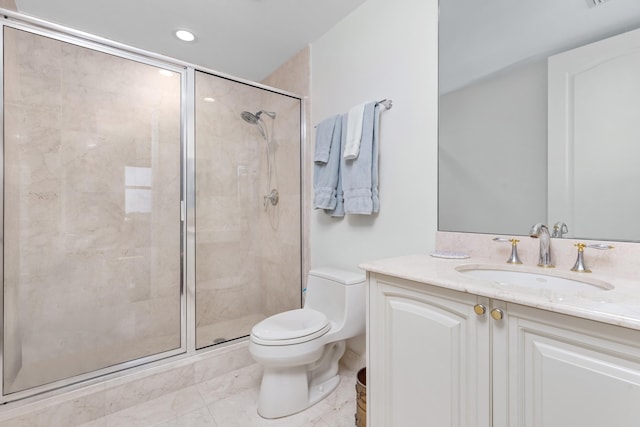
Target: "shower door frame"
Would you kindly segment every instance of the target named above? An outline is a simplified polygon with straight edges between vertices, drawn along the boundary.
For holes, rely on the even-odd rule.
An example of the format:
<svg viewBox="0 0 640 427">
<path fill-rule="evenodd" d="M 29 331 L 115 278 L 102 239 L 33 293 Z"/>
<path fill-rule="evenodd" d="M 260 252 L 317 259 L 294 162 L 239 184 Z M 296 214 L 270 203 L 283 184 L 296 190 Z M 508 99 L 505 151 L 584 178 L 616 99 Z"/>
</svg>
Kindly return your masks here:
<svg viewBox="0 0 640 427">
<path fill-rule="evenodd" d="M 0 91 L 4 94 L 4 28 L 12 28 L 91 50 L 111 55 L 120 58 L 178 73 L 181 79 L 180 88 L 180 199 L 180 217 L 180 263 L 181 267 L 179 289 L 180 311 L 180 347 L 170 350 L 119 363 L 96 370 L 7 394 L 4 389 L 4 352 L 5 348 L 4 335 L 4 215 L 5 209 L 3 196 L 0 202 L 0 219 L 3 227 L 2 254 L 0 261 L 0 273 L 2 277 L 2 291 L 0 295 L 0 371 L 2 375 L 0 383 L 0 404 L 21 399 L 76 384 L 82 386 L 100 381 L 99 377 L 170 357 L 186 353 L 187 349 L 186 340 L 186 303 L 185 287 L 186 277 L 185 264 L 184 260 L 186 243 L 185 199 L 186 193 L 186 111 L 185 105 L 188 99 L 187 88 L 187 68 L 171 62 L 112 46 L 112 44 L 90 39 L 83 34 L 79 36 L 70 31 L 57 31 L 49 24 L 42 26 L 1 18 L 0 23 L 0 50 L 2 54 L 0 72 Z M 5 147 L 4 134 L 4 121 L 0 119 L 0 136 L 2 148 L 2 161 L 0 165 L 0 178 L 4 195 L 5 181 L 4 158 Z M 4 95 L 0 101 L 0 113 L 4 118 Z"/>
<path fill-rule="evenodd" d="M 196 329 L 195 306 L 196 291 L 195 274 L 195 92 L 195 72 L 199 71 L 297 99 L 300 104 L 300 254 L 300 301 L 302 305 L 302 290 L 305 285 L 305 273 L 308 269 L 309 250 L 306 244 L 308 237 L 310 200 L 305 184 L 309 177 L 307 137 L 307 120 L 306 97 L 241 78 L 113 41 L 9 10 L 0 8 L 0 51 L 2 55 L 0 67 L 0 91 L 4 94 L 4 28 L 9 27 L 123 58 L 176 72 L 181 75 L 180 148 L 180 225 L 181 229 L 180 248 L 181 267 L 180 300 L 180 348 L 143 357 L 6 395 L 4 388 L 4 231 L 1 239 L 0 270 L 2 277 L 2 290 L 0 294 L 0 405 L 41 394 L 48 397 L 102 382 L 107 379 L 116 378 L 129 374 L 129 368 L 145 365 L 154 366 L 218 349 L 228 344 L 223 344 L 196 349 Z M 4 193 L 4 121 L 0 119 L 0 184 Z M 0 200 L 0 222 L 4 228 L 4 195 Z M 4 116 L 4 95 L 0 101 L 0 115 Z"/>
<path fill-rule="evenodd" d="M 196 179 L 195 164 L 196 159 L 195 148 L 195 130 L 196 108 L 195 89 L 196 71 L 274 93 L 296 99 L 299 103 L 299 154 L 300 168 L 299 175 L 300 198 L 299 202 L 300 214 L 300 258 L 299 262 L 300 276 L 300 308 L 303 303 L 303 291 L 306 287 L 306 273 L 310 268 L 308 263 L 310 259 L 309 248 L 305 243 L 308 237 L 311 203 L 304 182 L 309 182 L 311 169 L 307 166 L 310 156 L 307 145 L 307 114 L 306 97 L 249 80 L 240 78 L 204 67 L 187 64 L 187 89 L 189 102 L 186 103 L 186 144 L 187 148 L 186 157 L 186 199 L 183 204 L 186 221 L 186 255 L 185 259 L 187 307 L 186 319 L 187 323 L 187 355 L 211 351 L 237 342 L 241 340 L 248 340 L 248 336 L 233 338 L 228 341 L 218 344 L 211 344 L 197 349 L 196 340 L 197 322 L 196 313 L 196 224 L 195 217 L 196 213 L 195 204 Z"/>
</svg>

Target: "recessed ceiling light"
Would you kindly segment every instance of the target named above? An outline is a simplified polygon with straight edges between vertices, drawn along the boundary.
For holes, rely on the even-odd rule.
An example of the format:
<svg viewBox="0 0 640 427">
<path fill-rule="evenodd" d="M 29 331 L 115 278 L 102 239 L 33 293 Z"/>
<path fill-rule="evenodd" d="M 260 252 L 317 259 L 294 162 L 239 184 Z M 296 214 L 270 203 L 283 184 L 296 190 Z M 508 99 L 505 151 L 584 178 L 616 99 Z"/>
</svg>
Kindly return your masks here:
<svg viewBox="0 0 640 427">
<path fill-rule="evenodd" d="M 187 30 L 181 29 L 175 31 L 175 36 L 181 40 L 185 41 L 190 42 L 195 40 L 195 35 L 191 32 Z"/>
<path fill-rule="evenodd" d="M 211 97 L 204 97 L 203 100 L 205 102 L 211 103 L 215 102 L 215 99 Z"/>
</svg>

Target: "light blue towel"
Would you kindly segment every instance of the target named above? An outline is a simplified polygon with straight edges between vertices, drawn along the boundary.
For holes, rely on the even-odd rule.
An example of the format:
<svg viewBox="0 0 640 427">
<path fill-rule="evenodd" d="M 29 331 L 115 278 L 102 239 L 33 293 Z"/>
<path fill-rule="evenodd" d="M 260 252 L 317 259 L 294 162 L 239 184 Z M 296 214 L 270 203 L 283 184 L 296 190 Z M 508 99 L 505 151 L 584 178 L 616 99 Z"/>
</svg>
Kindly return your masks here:
<svg viewBox="0 0 640 427">
<path fill-rule="evenodd" d="M 332 138 L 336 121 L 340 116 L 333 116 L 324 120 L 316 126 L 316 140 L 314 158 L 314 162 L 325 164 L 329 162 L 331 145 L 332 145 Z"/>
<path fill-rule="evenodd" d="M 336 192 L 336 205 L 334 209 L 325 209 L 325 212 L 332 217 L 344 217 L 345 213 L 342 183 L 342 171 L 344 170 L 345 160 L 341 154 L 340 156 L 338 182 Z M 342 124 L 336 126 L 341 126 L 341 131 L 340 148 L 339 153 L 343 153 L 347 137 L 347 132 L 348 114 L 343 114 L 338 121 Z"/>
<path fill-rule="evenodd" d="M 378 152 L 377 129 L 379 110 L 375 102 L 370 102 L 365 106 L 363 118 L 363 128 L 359 156 L 352 160 L 344 160 L 342 174 L 342 184 L 344 196 L 344 208 L 346 214 L 359 214 L 368 215 L 379 211 L 379 203 L 377 186 L 378 182 Z"/>
<path fill-rule="evenodd" d="M 337 193 L 339 178 L 341 151 L 342 121 L 339 116 L 333 116 L 322 121 L 316 128 L 316 146 L 314 158 L 314 175 L 313 179 L 314 189 L 314 199 L 313 206 L 317 209 L 335 209 L 337 204 Z"/>
<path fill-rule="evenodd" d="M 378 187 L 378 172 L 379 150 L 379 128 L 380 106 L 376 104 L 374 111 L 373 135 L 372 150 L 372 166 L 371 170 L 372 174 L 372 207 L 373 213 L 379 212 L 380 205 Z"/>
</svg>

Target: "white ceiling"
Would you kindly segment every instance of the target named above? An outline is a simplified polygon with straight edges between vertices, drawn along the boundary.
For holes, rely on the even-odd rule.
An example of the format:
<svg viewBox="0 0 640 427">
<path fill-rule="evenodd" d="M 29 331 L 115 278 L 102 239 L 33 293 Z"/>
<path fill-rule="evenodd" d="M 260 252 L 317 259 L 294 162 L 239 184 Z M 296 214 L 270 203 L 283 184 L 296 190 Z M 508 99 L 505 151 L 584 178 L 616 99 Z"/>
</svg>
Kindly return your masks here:
<svg viewBox="0 0 640 427">
<path fill-rule="evenodd" d="M 640 27 L 640 0 L 610 0 L 594 8 L 591 0 L 440 0 L 440 92 L 445 93 L 492 74 L 500 70 L 525 61 L 538 59 L 626 31 Z"/>
<path fill-rule="evenodd" d="M 260 81 L 306 45 L 315 40 L 367 0 L 15 0 L 18 11 L 133 46 L 246 79 Z M 592 0 L 440 0 L 440 92 L 445 93 L 519 63 L 544 57 L 606 37 L 640 27 L 640 0 L 609 0 L 595 8 Z M 195 43 L 185 43 L 174 37 L 173 31 L 178 28 L 189 29 L 198 35 Z"/>
<path fill-rule="evenodd" d="M 23 13 L 149 51 L 158 53 L 235 76 L 255 81 L 260 81 L 308 44 L 316 40 L 366 0 L 115 0 L 16 0 L 17 10 Z M 172 33 L 176 28 L 188 29 L 197 35 L 196 43 L 186 43 L 179 40 Z"/>
</svg>

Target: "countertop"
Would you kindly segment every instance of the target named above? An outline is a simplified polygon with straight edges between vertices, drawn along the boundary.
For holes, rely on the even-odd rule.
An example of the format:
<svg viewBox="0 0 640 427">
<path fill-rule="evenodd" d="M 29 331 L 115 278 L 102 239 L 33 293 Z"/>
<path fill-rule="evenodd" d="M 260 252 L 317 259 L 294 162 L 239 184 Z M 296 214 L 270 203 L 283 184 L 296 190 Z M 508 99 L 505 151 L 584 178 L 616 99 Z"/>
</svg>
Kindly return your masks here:
<svg viewBox="0 0 640 427">
<path fill-rule="evenodd" d="M 525 265 L 513 265 L 475 256 L 465 259 L 445 259 L 433 257 L 427 254 L 418 254 L 361 263 L 358 267 L 369 272 L 387 275 L 486 297 L 547 310 L 634 329 L 640 330 L 640 281 L 608 274 L 588 273 L 577 273 L 556 268 L 547 270 L 540 267 Z M 575 292 L 558 292 L 553 290 L 522 287 L 469 277 L 457 271 L 455 267 L 473 264 L 488 266 L 497 269 L 518 270 L 543 274 L 548 274 L 570 279 L 579 280 L 599 281 L 611 284 L 615 287 L 609 290 L 599 289 Z"/>
</svg>

